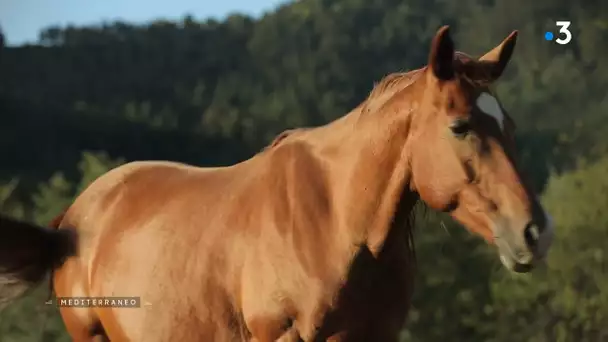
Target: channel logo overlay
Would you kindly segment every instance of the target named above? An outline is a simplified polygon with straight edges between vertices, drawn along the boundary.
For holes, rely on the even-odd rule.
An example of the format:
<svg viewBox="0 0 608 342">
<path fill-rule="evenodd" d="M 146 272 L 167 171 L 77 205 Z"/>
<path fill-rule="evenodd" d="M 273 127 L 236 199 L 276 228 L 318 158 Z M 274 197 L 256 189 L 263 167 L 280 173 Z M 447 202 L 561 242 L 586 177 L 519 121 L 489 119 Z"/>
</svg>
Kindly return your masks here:
<svg viewBox="0 0 608 342">
<path fill-rule="evenodd" d="M 556 25 L 558 29 L 557 33 L 549 31 L 545 32 L 544 37 L 546 41 L 555 41 L 555 43 L 562 45 L 568 44 L 572 39 L 572 34 L 569 28 L 572 22 L 568 21 L 556 21 Z"/>
</svg>

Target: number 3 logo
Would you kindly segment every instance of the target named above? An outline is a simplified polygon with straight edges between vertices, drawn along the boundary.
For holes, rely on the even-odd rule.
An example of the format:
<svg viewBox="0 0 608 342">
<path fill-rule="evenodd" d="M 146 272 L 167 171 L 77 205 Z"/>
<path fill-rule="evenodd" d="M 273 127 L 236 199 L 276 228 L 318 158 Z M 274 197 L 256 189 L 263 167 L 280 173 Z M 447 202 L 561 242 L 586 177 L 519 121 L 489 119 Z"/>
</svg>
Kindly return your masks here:
<svg viewBox="0 0 608 342">
<path fill-rule="evenodd" d="M 555 42 L 561 45 L 563 45 L 567 44 L 571 41 L 572 37 L 572 35 L 568 28 L 571 24 L 571 22 L 569 21 L 558 21 L 557 20 L 556 25 L 561 28 L 559 29 L 559 33 L 565 35 L 565 38 L 561 38 L 561 37 L 556 39 Z"/>
</svg>

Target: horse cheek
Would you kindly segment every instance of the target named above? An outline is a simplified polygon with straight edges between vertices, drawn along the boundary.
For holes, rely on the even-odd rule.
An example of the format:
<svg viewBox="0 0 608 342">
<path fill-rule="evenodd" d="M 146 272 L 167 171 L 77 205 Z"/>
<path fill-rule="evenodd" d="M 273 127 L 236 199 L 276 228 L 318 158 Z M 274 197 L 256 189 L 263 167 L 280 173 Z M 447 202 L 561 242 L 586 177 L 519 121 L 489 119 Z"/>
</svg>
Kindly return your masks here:
<svg viewBox="0 0 608 342">
<path fill-rule="evenodd" d="M 436 177 L 430 181 L 419 186 L 417 190 L 420 197 L 428 206 L 435 210 L 441 211 L 452 203 L 455 195 L 456 191 L 451 189 L 456 189 L 457 185 L 450 182 L 441 182 L 441 176 L 435 175 Z"/>
</svg>

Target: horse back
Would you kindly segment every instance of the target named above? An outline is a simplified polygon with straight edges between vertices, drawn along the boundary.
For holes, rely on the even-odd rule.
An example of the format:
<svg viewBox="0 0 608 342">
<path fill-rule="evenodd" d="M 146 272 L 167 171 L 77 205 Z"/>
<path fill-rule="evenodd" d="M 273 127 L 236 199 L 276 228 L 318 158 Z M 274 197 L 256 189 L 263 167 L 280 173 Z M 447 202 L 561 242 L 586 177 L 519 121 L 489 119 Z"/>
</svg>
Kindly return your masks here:
<svg viewBox="0 0 608 342">
<path fill-rule="evenodd" d="M 170 162 L 134 162 L 115 168 L 97 179 L 77 197 L 62 220 L 61 227 L 74 227 L 79 233 L 79 255 L 57 271 L 55 279 L 55 290 L 58 297 L 73 296 L 103 297 L 108 296 L 139 297 L 153 305 L 139 310 L 110 310 L 101 308 L 84 311 L 64 308 L 62 314 L 74 321 L 75 312 L 84 326 L 99 319 L 110 338 L 120 340 L 165 340 L 172 338 L 187 340 L 234 340 L 237 332 L 204 322 L 229 322 L 223 326 L 233 325 L 237 319 L 230 313 L 232 304 L 224 286 L 232 281 L 234 270 L 227 270 L 227 261 L 222 259 L 222 242 L 230 237 L 211 223 L 218 210 L 223 197 L 231 194 L 222 190 L 231 183 L 230 173 L 220 169 L 204 169 Z M 180 332 L 197 335 L 178 336 Z M 192 326 L 187 329 L 176 329 L 180 326 Z M 193 306 L 202 302 L 206 306 Z"/>
<path fill-rule="evenodd" d="M 159 321 L 184 325 L 193 316 L 192 322 L 225 322 L 223 333 L 235 332 L 248 312 L 252 316 L 266 315 L 268 309 L 278 316 L 293 310 L 302 310 L 295 299 L 302 283 L 308 279 L 324 277 L 331 273 L 326 266 L 330 242 L 331 201 L 326 176 L 321 162 L 312 155 L 305 144 L 282 144 L 247 161 L 228 168 L 199 168 L 170 162 L 135 162 L 118 167 L 95 180 L 75 201 L 66 214 L 61 226 L 75 227 L 80 233 L 79 263 L 66 266 L 62 277 L 76 269 L 81 286 L 77 295 L 98 296 L 118 293 L 160 301 L 162 297 L 172 297 L 174 309 L 154 315 L 169 315 Z M 222 340 L 219 325 L 183 331 L 209 332 L 203 339 Z M 99 315 L 111 316 L 105 322 L 138 321 L 140 326 L 147 325 L 146 317 L 128 318 L 115 317 L 102 310 Z M 260 303 L 259 298 L 275 298 L 278 292 L 284 298 L 295 298 L 292 302 Z M 57 296 L 71 295 L 75 291 L 64 283 Z M 116 328 L 114 336 L 134 336 Z M 106 278 L 108 274 L 114 274 L 111 285 Z M 178 318 L 180 312 L 191 316 Z"/>
</svg>

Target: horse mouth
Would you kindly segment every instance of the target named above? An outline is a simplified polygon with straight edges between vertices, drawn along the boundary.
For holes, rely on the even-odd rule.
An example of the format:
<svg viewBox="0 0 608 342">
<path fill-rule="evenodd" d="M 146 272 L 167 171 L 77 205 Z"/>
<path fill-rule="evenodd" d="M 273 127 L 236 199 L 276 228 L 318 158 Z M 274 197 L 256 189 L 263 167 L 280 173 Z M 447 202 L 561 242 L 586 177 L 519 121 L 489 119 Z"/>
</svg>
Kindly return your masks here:
<svg viewBox="0 0 608 342">
<path fill-rule="evenodd" d="M 503 265 L 509 270 L 516 273 L 527 273 L 531 271 L 534 267 L 532 263 L 521 263 L 517 261 L 513 258 L 501 253 L 500 255 L 500 259 Z"/>
<path fill-rule="evenodd" d="M 535 262 L 538 261 L 538 256 L 526 246 L 511 242 L 507 239 L 495 235 L 495 242 L 501 262 L 508 270 L 517 273 L 529 273 L 534 267 Z"/>
</svg>

